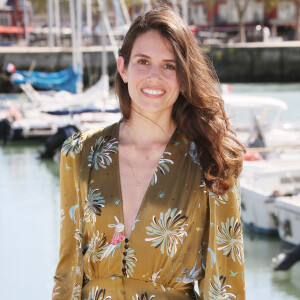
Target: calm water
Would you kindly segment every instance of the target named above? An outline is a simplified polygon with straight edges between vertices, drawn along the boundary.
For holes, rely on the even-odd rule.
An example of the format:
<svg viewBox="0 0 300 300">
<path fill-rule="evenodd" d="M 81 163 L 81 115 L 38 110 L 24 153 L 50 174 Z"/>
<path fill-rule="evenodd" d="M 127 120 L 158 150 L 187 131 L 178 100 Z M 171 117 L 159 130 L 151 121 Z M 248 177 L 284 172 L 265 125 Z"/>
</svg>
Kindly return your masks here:
<svg viewBox="0 0 300 300">
<path fill-rule="evenodd" d="M 38 143 L 14 143 L 4 148 L 0 146 L 0 234 L 1 238 L 0 257 L 0 298 L 10 300 L 28 299 L 33 300 L 50 299 L 52 288 L 52 279 L 58 258 L 59 216 L 59 188 L 58 165 L 53 162 L 40 161 L 37 156 Z M 277 237 L 270 238 L 251 234 L 245 230 L 246 286 L 247 300 L 267 299 L 278 300 L 291 300 L 300 299 L 300 262 L 289 271 L 279 274 L 272 273 L 271 262 L 272 258 L 283 251 L 283 245 Z M 268 96 L 274 96 L 283 100 L 289 105 L 289 109 L 284 112 L 283 119 L 287 121 L 296 121 L 300 119 L 300 84 L 278 85 L 246 85 L 233 85 L 233 91 L 237 93 L 256 94 Z"/>
</svg>

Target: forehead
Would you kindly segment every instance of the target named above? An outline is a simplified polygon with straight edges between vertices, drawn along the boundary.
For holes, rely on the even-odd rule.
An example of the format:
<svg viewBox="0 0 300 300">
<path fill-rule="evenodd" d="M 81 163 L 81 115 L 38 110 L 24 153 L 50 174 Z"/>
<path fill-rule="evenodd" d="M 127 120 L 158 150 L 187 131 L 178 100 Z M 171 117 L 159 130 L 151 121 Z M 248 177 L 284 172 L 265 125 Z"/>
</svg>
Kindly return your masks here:
<svg viewBox="0 0 300 300">
<path fill-rule="evenodd" d="M 139 35 L 134 42 L 131 53 L 131 57 L 137 54 L 141 54 L 146 55 L 150 57 L 159 55 L 160 56 L 164 59 L 173 59 L 176 57 L 175 56 L 172 44 L 164 37 L 157 31 L 153 30 L 152 30 L 145 33 Z"/>
</svg>

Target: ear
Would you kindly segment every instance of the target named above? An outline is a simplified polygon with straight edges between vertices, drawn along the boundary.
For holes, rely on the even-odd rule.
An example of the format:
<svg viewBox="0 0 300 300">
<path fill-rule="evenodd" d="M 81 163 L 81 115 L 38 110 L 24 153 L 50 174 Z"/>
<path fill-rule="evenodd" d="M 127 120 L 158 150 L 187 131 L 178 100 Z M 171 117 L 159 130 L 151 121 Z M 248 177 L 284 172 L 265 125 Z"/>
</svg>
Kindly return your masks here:
<svg viewBox="0 0 300 300">
<path fill-rule="evenodd" d="M 117 61 L 117 66 L 119 73 L 122 78 L 125 84 L 126 83 L 128 82 L 127 77 L 127 68 L 125 67 L 124 58 L 121 56 L 120 56 Z"/>
</svg>

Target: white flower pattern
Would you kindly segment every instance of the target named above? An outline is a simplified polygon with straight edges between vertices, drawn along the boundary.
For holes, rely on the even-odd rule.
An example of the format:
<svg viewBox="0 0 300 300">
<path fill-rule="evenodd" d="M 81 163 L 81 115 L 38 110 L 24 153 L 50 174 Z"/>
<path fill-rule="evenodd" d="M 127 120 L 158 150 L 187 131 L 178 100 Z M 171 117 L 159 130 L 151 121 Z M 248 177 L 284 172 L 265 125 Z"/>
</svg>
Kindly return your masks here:
<svg viewBox="0 0 300 300">
<path fill-rule="evenodd" d="M 236 299 L 236 296 L 232 293 L 227 292 L 227 289 L 229 289 L 232 287 L 229 285 L 225 285 L 226 277 L 221 276 L 218 278 L 217 276 L 213 276 L 214 280 L 214 283 L 210 280 L 209 300 L 225 300 Z"/>
<path fill-rule="evenodd" d="M 222 250 L 224 255 L 229 256 L 230 254 L 232 259 L 235 263 L 237 257 L 237 259 L 240 264 L 243 264 L 244 260 L 243 238 L 242 233 L 241 224 L 237 218 L 236 220 L 234 216 L 230 219 L 228 218 L 225 223 L 221 221 L 221 227 L 217 226 L 217 244 L 224 245 L 217 248 L 218 250 Z"/>
<path fill-rule="evenodd" d="M 162 254 L 166 252 L 167 256 L 171 258 L 175 255 L 177 251 L 177 247 L 179 242 L 183 245 L 183 237 L 188 235 L 184 228 L 189 225 L 185 223 L 188 217 L 181 215 L 182 211 L 180 210 L 176 214 L 177 208 L 173 209 L 173 210 L 169 209 L 165 214 L 160 213 L 160 217 L 157 221 L 156 216 L 153 216 L 151 226 L 146 227 L 147 232 L 146 233 L 151 236 L 156 235 L 152 238 L 146 238 L 145 241 L 152 241 L 152 246 L 157 248 L 159 245 Z"/>
</svg>

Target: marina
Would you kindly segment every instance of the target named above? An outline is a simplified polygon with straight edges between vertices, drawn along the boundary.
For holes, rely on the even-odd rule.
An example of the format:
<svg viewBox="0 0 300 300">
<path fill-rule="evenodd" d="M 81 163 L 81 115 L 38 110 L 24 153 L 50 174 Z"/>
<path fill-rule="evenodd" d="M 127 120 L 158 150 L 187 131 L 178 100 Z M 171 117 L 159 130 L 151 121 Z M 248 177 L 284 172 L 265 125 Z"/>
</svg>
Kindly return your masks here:
<svg viewBox="0 0 300 300">
<path fill-rule="evenodd" d="M 4 146 L 0 146 L 0 163 L 1 167 L 0 178 L 0 231 L 2 238 L 2 246 L 0 252 L 0 263 L 2 267 L 0 293 L 4 299 L 17 300 L 26 295 L 26 299 L 51 299 L 52 279 L 58 258 L 59 236 L 59 164 L 52 160 L 39 160 L 38 155 L 39 141 L 13 141 Z M 281 300 L 295 300 L 300 298 L 300 290 L 298 282 L 300 274 L 300 263 L 296 264 L 288 271 L 273 272 L 272 258 L 292 247 L 282 242 L 278 236 L 266 236 L 251 231 L 244 227 L 245 253 L 245 265 L 246 295 L 248 300 L 264 299 Z M 283 111 L 282 122 L 287 123 L 299 120 L 300 103 L 299 98 L 300 84 L 232 84 L 233 94 L 257 95 L 278 98 L 287 104 L 287 109 Z M 10 97 L 12 102 L 17 101 L 20 95 L 0 95 L 1 102 Z"/>
<path fill-rule="evenodd" d="M 0 65 L 3 65 L 0 81 L 0 231 L 2 239 L 0 254 L 1 275 L 0 296 L 6 299 L 51 299 L 53 279 L 58 260 L 60 224 L 64 217 L 60 210 L 59 162 L 62 143 L 66 138 L 79 131 L 102 128 L 120 120 L 121 114 L 113 84 L 119 48 L 131 22 L 141 10 L 157 5 L 148 0 L 130 3 L 124 0 L 69 1 L 66 7 L 57 1 L 47 0 L 48 21 L 41 33 L 27 22 L 35 9 L 28 1 L 22 8 L 17 0 L 3 4 L 4 12 L 14 22 L 5 27 L 8 31 L 15 27 L 16 17 L 10 12 L 18 10 L 23 17 L 22 32 L 12 40 L 7 40 L 7 33 L 0 32 Z M 294 24 L 289 11 L 300 11 L 300 4 L 295 2 L 287 11 L 279 4 L 269 6 L 253 0 L 241 1 L 228 0 L 221 3 L 183 0 L 179 1 L 172 0 L 169 4 L 184 19 L 193 35 L 204 46 L 203 50 L 210 58 L 221 82 L 221 87 L 226 111 L 237 137 L 245 146 L 244 167 L 239 180 L 241 193 L 240 208 L 244 234 L 245 258 L 245 273 L 240 269 L 229 268 L 226 276 L 234 281 L 239 277 L 240 286 L 245 277 L 246 299 L 300 300 L 299 278 L 300 274 L 300 80 L 299 73 L 300 23 Z M 227 283 L 215 295 L 209 294 L 209 300 L 236 297 L 234 293 L 226 293 Z M 123 275 L 126 276 L 125 259 L 123 259 Z M 248 4 L 251 9 L 243 16 Z M 235 241 L 232 237 L 230 244 L 233 248 Z M 197 282 L 189 276 L 188 282 Z M 237 15 L 231 13 L 235 8 Z M 61 16 L 67 15 L 67 21 Z M 5 94 L 13 91 L 18 93 Z"/>
</svg>

